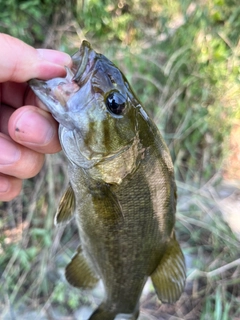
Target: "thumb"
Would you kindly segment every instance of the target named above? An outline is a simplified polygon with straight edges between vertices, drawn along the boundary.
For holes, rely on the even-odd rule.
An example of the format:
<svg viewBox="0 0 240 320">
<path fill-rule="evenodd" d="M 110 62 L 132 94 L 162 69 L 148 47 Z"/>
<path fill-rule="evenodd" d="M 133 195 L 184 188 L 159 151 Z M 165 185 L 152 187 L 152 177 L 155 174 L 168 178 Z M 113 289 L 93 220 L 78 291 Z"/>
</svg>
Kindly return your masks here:
<svg viewBox="0 0 240 320">
<path fill-rule="evenodd" d="M 63 75 L 65 72 L 64 66 L 71 64 L 71 59 L 69 55 L 65 53 L 53 50 L 41 49 L 35 49 L 20 40 L 5 34 L 0 33 L 0 82 L 12 81 L 17 82 L 24 82 L 30 80 L 31 78 L 48 79 L 54 77 Z"/>
</svg>

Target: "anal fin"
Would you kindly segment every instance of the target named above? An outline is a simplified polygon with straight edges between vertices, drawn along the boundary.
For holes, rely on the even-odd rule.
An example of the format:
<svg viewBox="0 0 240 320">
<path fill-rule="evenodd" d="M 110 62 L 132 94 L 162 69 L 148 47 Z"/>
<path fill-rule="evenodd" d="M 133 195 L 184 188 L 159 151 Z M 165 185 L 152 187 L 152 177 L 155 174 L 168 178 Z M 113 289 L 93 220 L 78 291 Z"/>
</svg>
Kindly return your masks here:
<svg viewBox="0 0 240 320">
<path fill-rule="evenodd" d="M 93 313 L 88 320 L 115 320 L 113 319 L 119 320 L 123 320 L 121 319 L 128 320 L 137 320 L 139 315 L 139 309 L 137 309 L 134 313 L 130 314 L 120 313 L 116 310 L 115 311 L 113 306 L 107 306 L 104 302 L 100 304 L 100 305 Z"/>
<path fill-rule="evenodd" d="M 72 219 L 75 209 L 75 198 L 73 190 L 70 184 L 69 184 L 67 189 L 61 199 L 60 202 L 57 212 L 54 219 L 55 225 L 61 224 L 62 223 L 66 223 Z"/>
<path fill-rule="evenodd" d="M 93 313 L 88 320 L 113 320 L 115 319 L 116 313 L 111 311 L 106 307 L 104 303 L 102 303 Z"/>
<path fill-rule="evenodd" d="M 77 252 L 74 256 L 71 261 L 67 266 L 65 271 L 65 275 L 67 280 L 72 286 L 84 289 L 90 289 L 94 287 L 96 287 L 95 286 L 99 280 L 95 273 L 87 261 L 82 251 L 81 247 L 79 247 Z"/>
<path fill-rule="evenodd" d="M 151 278 L 157 294 L 159 299 L 163 302 L 172 303 L 178 300 L 184 288 L 186 276 L 185 263 L 184 257 L 179 244 L 176 240 L 174 236 L 169 243 L 166 251 L 155 271 L 151 274 Z"/>
</svg>

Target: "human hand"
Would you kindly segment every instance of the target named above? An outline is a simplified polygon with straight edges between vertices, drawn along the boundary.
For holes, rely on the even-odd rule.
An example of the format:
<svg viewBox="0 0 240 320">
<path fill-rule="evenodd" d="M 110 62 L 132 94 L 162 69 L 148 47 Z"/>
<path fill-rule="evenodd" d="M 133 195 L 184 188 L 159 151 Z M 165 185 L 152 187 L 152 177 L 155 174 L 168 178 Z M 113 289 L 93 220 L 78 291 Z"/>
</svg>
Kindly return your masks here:
<svg viewBox="0 0 240 320">
<path fill-rule="evenodd" d="M 15 197 L 20 193 L 22 186 L 22 180 L 35 176 L 40 170 L 44 162 L 44 153 L 55 153 L 61 150 L 58 138 L 58 124 L 47 111 L 31 90 L 26 81 L 36 77 L 44 80 L 59 76 L 64 76 L 65 72 L 64 66 L 71 65 L 71 59 L 69 55 L 58 51 L 43 49 L 37 50 L 21 41 L 8 35 L 0 33 L 0 201 L 9 201 Z"/>
</svg>

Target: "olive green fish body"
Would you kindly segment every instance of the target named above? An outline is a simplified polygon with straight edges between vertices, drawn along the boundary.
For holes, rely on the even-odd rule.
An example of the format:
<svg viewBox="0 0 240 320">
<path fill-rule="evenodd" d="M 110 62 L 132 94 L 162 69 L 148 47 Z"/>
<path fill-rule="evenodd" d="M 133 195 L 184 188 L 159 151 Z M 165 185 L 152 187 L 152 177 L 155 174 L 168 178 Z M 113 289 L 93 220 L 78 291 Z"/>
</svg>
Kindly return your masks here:
<svg viewBox="0 0 240 320">
<path fill-rule="evenodd" d="M 167 148 L 157 128 L 135 96 L 125 78 L 121 73 L 108 59 L 92 50 L 91 46 L 85 41 L 77 54 L 73 56 L 73 67 L 64 79 L 55 79 L 45 82 L 32 80 L 31 85 L 35 92 L 46 105 L 60 124 L 59 136 L 63 148 L 69 161 L 69 174 L 70 184 L 60 203 L 56 219 L 57 223 L 66 222 L 74 216 L 78 225 L 81 243 L 76 254 L 66 269 L 66 277 L 70 284 L 82 288 L 93 288 L 101 278 L 105 289 L 105 297 L 102 303 L 89 319 L 94 320 L 111 320 L 120 314 L 126 319 L 137 319 L 139 312 L 139 300 L 146 281 L 150 275 L 160 301 L 172 303 L 178 299 L 183 289 L 185 280 L 185 269 L 184 258 L 178 243 L 175 238 L 174 228 L 176 205 L 176 189 L 172 162 Z"/>
</svg>

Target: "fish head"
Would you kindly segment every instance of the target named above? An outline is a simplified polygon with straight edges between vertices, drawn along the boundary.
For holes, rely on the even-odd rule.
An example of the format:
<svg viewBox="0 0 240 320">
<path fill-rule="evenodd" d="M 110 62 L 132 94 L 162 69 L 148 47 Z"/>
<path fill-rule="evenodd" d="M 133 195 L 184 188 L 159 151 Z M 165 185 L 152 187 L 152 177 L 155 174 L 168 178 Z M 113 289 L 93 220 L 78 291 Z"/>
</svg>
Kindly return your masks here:
<svg viewBox="0 0 240 320">
<path fill-rule="evenodd" d="M 34 79 L 30 80 L 29 84 L 34 92 L 47 107 L 54 117 L 60 124 L 59 136 L 62 147 L 70 161 L 83 167 L 89 167 L 100 161 L 116 156 L 135 142 L 138 135 L 137 115 L 140 104 L 134 95 L 125 77 L 115 65 L 103 55 L 95 52 L 87 41 L 83 41 L 79 51 L 72 56 L 73 65 L 71 69 L 66 68 L 67 73 L 65 78 L 56 78 L 46 81 Z"/>
</svg>

